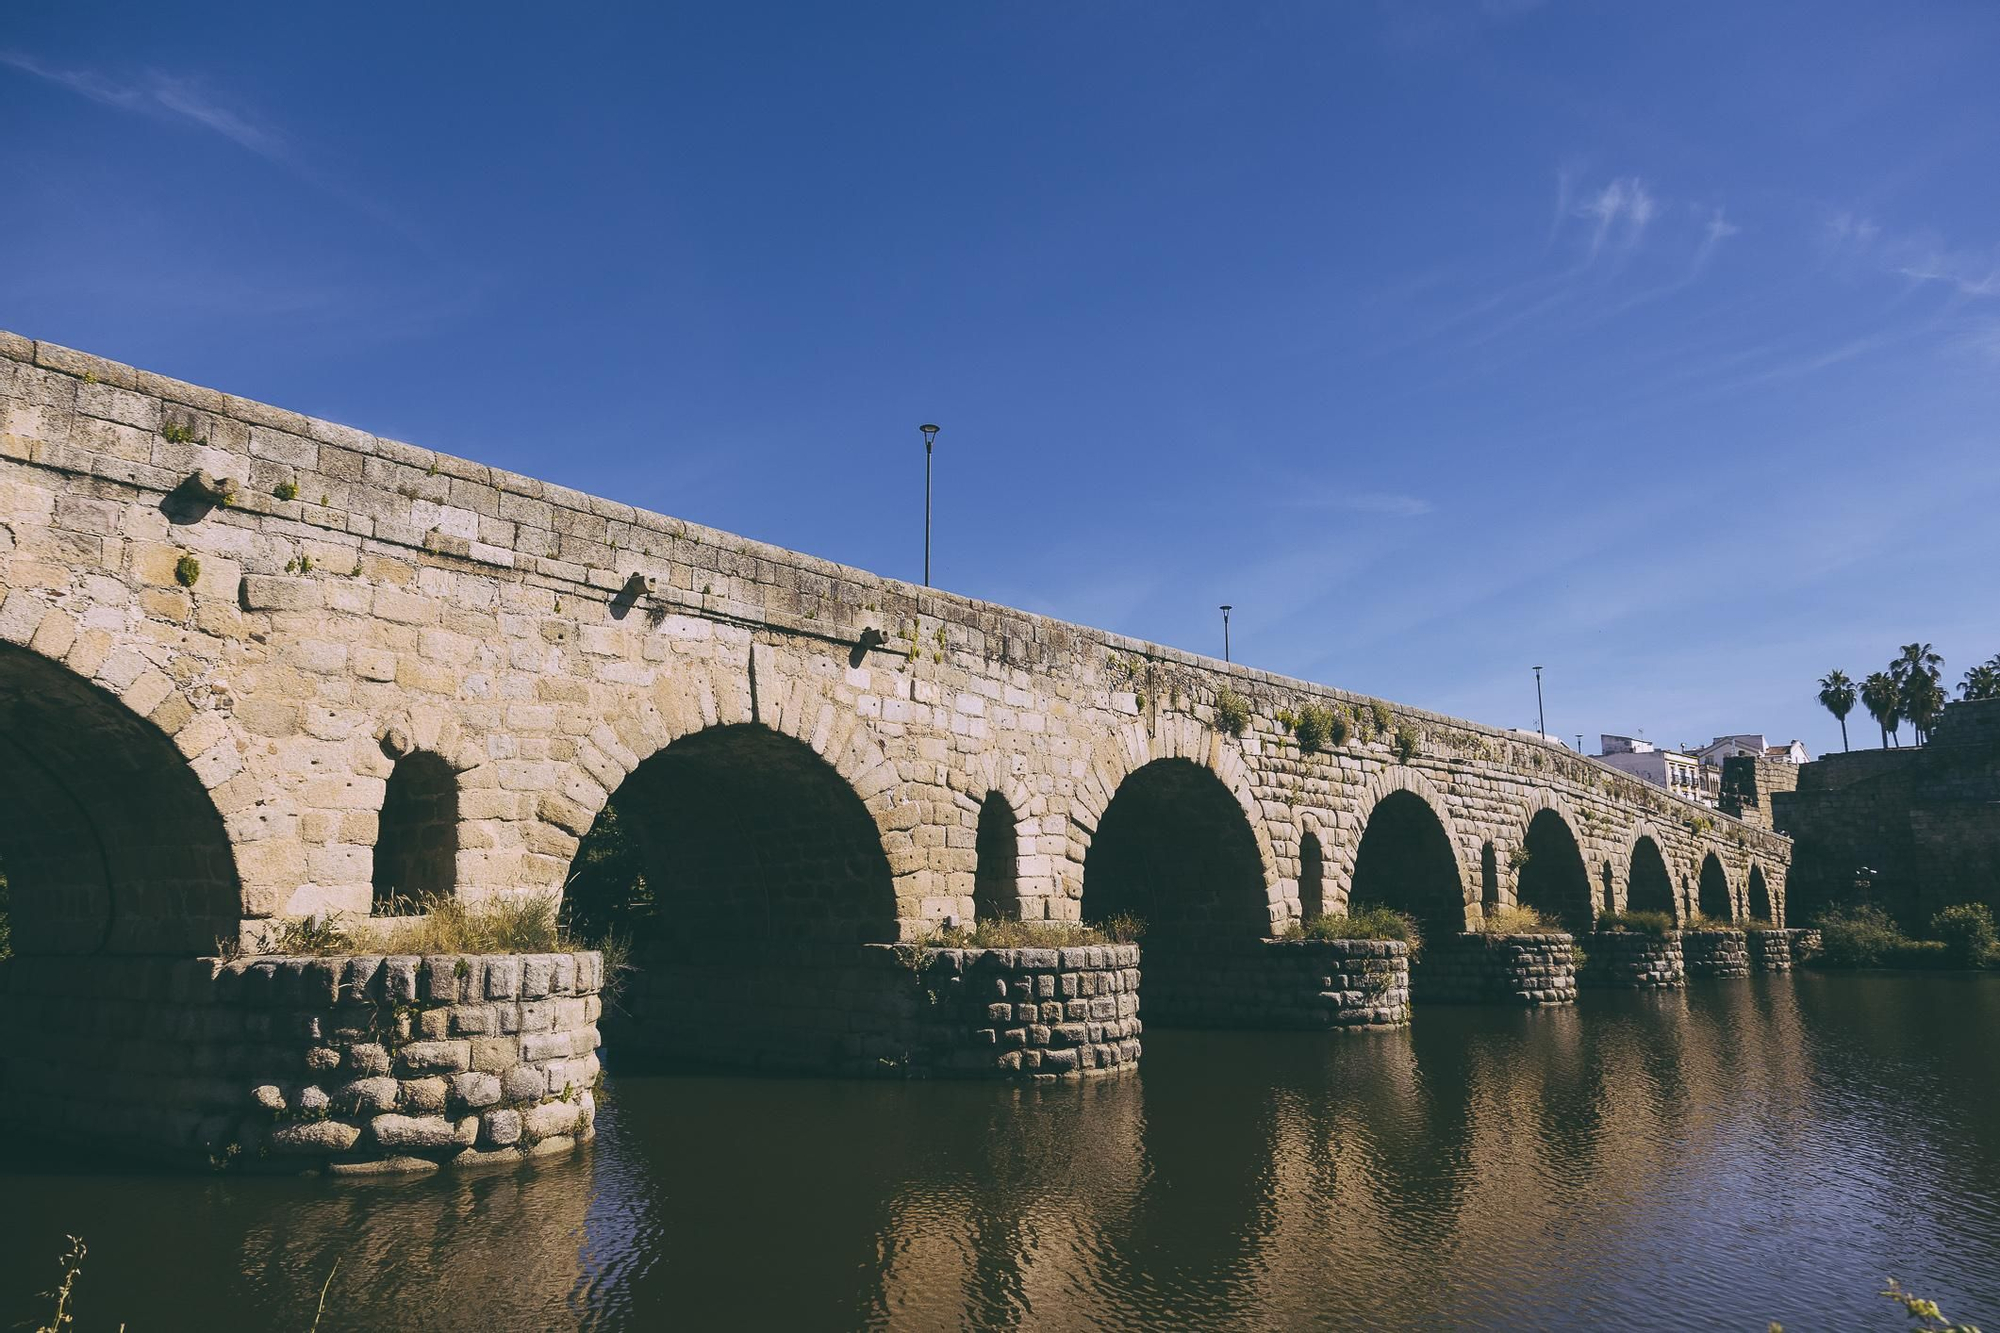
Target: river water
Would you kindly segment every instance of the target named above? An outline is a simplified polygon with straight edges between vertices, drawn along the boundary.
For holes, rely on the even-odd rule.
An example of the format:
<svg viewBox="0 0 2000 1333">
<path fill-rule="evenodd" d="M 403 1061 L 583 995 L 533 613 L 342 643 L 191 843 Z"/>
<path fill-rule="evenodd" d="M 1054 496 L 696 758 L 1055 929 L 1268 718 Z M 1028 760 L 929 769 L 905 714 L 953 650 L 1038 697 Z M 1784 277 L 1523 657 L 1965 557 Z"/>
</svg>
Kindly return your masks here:
<svg viewBox="0 0 2000 1333">
<path fill-rule="evenodd" d="M 63 1166 L 26 1152 L 1 1163 L 0 1326 L 39 1317 L 68 1232 L 90 1245 L 79 1286 L 81 1329 L 307 1328 L 326 1286 L 322 1329 L 1149 1328 L 1607 1327 L 1747 1330 L 1902 1328 L 1899 1312 L 1874 1293 L 1892 1273 L 1963 1320 L 2000 1327 L 2000 977 L 1808 974 L 1695 985 L 1682 995 L 1587 994 L 1574 1009 L 1420 1008 L 1407 1032 L 1350 1035 L 1148 1032 L 1140 1075 L 1075 1087 L 870 1083 L 684 1075 L 612 1076 L 593 1149 L 541 1169 L 402 1184 L 185 1176 Z"/>
</svg>

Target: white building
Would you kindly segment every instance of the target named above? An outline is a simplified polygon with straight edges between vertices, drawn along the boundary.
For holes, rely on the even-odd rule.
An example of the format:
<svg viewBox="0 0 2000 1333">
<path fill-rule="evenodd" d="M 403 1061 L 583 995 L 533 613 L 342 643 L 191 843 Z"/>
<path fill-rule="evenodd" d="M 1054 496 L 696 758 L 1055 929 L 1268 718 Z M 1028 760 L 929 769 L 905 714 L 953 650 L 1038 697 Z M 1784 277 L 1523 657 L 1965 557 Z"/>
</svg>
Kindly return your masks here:
<svg viewBox="0 0 2000 1333">
<path fill-rule="evenodd" d="M 1720 790 L 1720 765 L 1711 766 L 1693 755 L 1662 749 L 1643 739 L 1606 734 L 1600 737 L 1602 751 L 1596 758 L 1613 767 L 1666 789 L 1674 794 L 1710 807 L 1717 806 Z"/>
<path fill-rule="evenodd" d="M 1707 746 L 1699 748 L 1691 752 L 1705 763 L 1713 765 L 1719 769 L 1725 759 L 1745 755 L 1780 763 L 1803 764 L 1810 761 L 1810 756 L 1802 741 L 1795 739 L 1784 745 L 1769 745 L 1764 734 L 1737 734 L 1717 737 Z"/>
</svg>

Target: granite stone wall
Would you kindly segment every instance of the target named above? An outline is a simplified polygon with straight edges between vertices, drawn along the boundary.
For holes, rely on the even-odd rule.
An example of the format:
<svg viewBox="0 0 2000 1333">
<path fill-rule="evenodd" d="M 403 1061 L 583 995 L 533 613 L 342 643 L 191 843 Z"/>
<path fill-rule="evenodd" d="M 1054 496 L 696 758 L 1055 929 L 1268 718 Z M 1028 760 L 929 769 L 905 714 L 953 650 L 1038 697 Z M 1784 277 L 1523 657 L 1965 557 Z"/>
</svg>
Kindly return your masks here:
<svg viewBox="0 0 2000 1333">
<path fill-rule="evenodd" d="M 1793 967 L 1792 931 L 1780 929 L 1749 929 L 1746 933 L 1748 959 L 1754 971 L 1766 973 L 1789 972 Z"/>
<path fill-rule="evenodd" d="M 16 958 L 0 964 L 0 1007 L 8 1040 L 0 1061 L 0 1117 L 11 1129 L 116 1154 L 139 1152 L 224 1169 L 344 1175 L 434 1171 L 442 1166 L 494 1165 L 569 1151 L 594 1134 L 603 959 L 595 953 L 486 956 L 253 957 L 240 959 Z"/>
<path fill-rule="evenodd" d="M 1657 935 L 1641 931 L 1599 930 L 1585 937 L 1582 947 L 1586 961 L 1577 975 L 1580 986 L 1607 988 L 1674 989 L 1685 985 L 1683 947 L 1678 931 Z"/>
<path fill-rule="evenodd" d="M 1532 934 L 1467 934 L 1426 942 L 1421 957 L 1412 969 L 1411 989 L 1417 1003 L 1509 1002 L 1532 1006 L 1572 1003 L 1578 994 L 1572 936 L 1562 933 Z"/>
<path fill-rule="evenodd" d="M 1751 969 L 1749 950 L 1744 931 L 1733 929 L 1682 930 L 1681 937 L 1686 974 L 1690 977 L 1748 977 Z"/>
<path fill-rule="evenodd" d="M 1164 961 L 1155 946 L 1147 946 L 1148 1012 L 1155 1027 L 1338 1030 L 1393 1027 L 1409 1022 L 1409 961 L 1407 945 L 1397 940 L 1226 940 L 1200 950 L 1169 951 Z"/>
<path fill-rule="evenodd" d="M 613 1028 L 620 1050 L 672 1063 L 856 1076 L 1056 1079 L 1114 1072 L 1135 1065 L 1140 1055 L 1139 946 L 1113 945 L 1043 949 L 972 949 L 828 944 L 643 954 Z"/>
</svg>

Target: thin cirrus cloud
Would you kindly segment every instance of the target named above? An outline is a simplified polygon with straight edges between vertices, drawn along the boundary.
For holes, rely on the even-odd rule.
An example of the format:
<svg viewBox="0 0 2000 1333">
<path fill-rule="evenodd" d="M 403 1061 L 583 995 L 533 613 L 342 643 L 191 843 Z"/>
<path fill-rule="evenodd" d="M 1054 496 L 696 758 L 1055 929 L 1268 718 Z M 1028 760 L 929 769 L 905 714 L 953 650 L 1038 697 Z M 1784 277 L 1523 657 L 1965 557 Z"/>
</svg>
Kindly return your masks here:
<svg viewBox="0 0 2000 1333">
<path fill-rule="evenodd" d="M 1647 227 L 1657 214 L 1658 204 L 1642 179 L 1635 176 L 1614 179 L 1576 207 L 1575 215 L 1593 223 L 1588 255 L 1594 259 L 1610 244 L 1621 250 L 1631 250 L 1639 244 Z"/>
</svg>

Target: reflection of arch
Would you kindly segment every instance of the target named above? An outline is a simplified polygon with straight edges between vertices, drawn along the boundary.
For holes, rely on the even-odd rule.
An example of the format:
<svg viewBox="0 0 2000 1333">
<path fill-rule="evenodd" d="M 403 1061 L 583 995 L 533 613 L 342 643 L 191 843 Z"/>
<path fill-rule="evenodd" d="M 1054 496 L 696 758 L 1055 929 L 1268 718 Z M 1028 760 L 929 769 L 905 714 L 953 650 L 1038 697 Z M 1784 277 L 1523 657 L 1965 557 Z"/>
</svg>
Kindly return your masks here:
<svg viewBox="0 0 2000 1333">
<path fill-rule="evenodd" d="M 1557 921 L 1569 932 L 1588 931 L 1592 917 L 1591 891 L 1588 871 L 1571 825 L 1553 805 L 1545 805 L 1530 818 L 1522 843 L 1528 857 L 1520 872 L 1517 893 L 1519 903 Z"/>
<path fill-rule="evenodd" d="M 757 724 L 739 723 L 708 728 L 675 740 L 636 766 L 615 793 L 618 823 L 637 847 L 654 915 L 652 933 L 672 946 L 700 949 L 718 942 L 896 939 L 898 914 L 893 882 L 874 821 L 858 795 L 828 763 L 802 742 Z M 606 904 L 578 904 L 593 919 L 611 914 Z M 618 892 L 621 886 L 592 884 L 595 892 Z"/>
<path fill-rule="evenodd" d="M 1282 900 L 1286 886 L 1277 872 L 1277 859 L 1262 819 L 1262 808 L 1239 748 L 1213 729 L 1188 716 L 1174 715 L 1158 719 L 1156 732 L 1150 733 L 1141 721 L 1129 722 L 1094 752 L 1089 772 L 1078 782 L 1070 800 L 1070 823 L 1086 842 L 1085 862 L 1114 796 L 1133 773 L 1161 760 L 1179 760 L 1208 771 L 1234 801 L 1251 835 L 1264 891 L 1266 931 L 1275 927 L 1287 910 Z"/>
<path fill-rule="evenodd" d="M 373 857 L 372 904 L 377 913 L 388 909 L 397 898 L 413 900 L 435 895 L 450 895 L 455 890 L 459 802 L 457 776 L 448 761 L 433 752 L 418 750 L 399 758 L 386 784 Z"/>
<path fill-rule="evenodd" d="M 1012 806 L 999 790 L 989 792 L 980 807 L 975 839 L 974 916 L 976 920 L 1018 919 L 1021 914 L 1018 887 L 1019 842 L 1016 816 Z"/>
<path fill-rule="evenodd" d="M 1626 899 L 1627 911 L 1662 912 L 1678 919 L 1672 881 L 1659 845 L 1653 836 L 1643 833 L 1635 841 L 1630 856 Z"/>
<path fill-rule="evenodd" d="M 1720 859 L 1714 851 L 1705 854 L 1700 868 L 1697 895 L 1698 910 L 1702 915 L 1718 920 L 1731 920 L 1734 916 L 1731 893 L 1726 873 Z"/>
<path fill-rule="evenodd" d="M 1270 931 L 1269 901 L 1254 832 L 1228 789 L 1211 769 L 1187 759 L 1170 758 L 1150 762 L 1124 778 L 1100 820 L 1085 859 L 1081 914 L 1089 921 L 1128 913 L 1146 921 L 1148 943 L 1167 946 L 1200 944 L 1222 937 L 1258 938 Z"/>
<path fill-rule="evenodd" d="M 1747 882 L 1748 914 L 1755 920 L 1775 923 L 1768 887 L 1761 866 L 1753 863 L 1750 868 Z"/>
<path fill-rule="evenodd" d="M 0 643 L 0 858 L 9 874 L 14 948 L 22 954 L 117 953 L 190 953 L 212 949 L 218 938 L 234 938 L 242 916 L 243 895 L 227 830 L 197 771 L 151 717 L 174 716 L 184 725 L 195 714 L 166 676 L 137 664 L 118 697 L 33 650 Z M 212 765 L 205 774 L 218 783 L 236 771 Z"/>
<path fill-rule="evenodd" d="M 1356 855 L 1353 879 L 1348 898 L 1350 914 L 1370 906 L 1385 906 L 1415 917 L 1428 938 L 1460 933 L 1466 928 L 1465 893 L 1451 837 L 1437 809 L 1413 790 L 1399 789 L 1384 794 L 1371 809 Z"/>
<path fill-rule="evenodd" d="M 1300 870 L 1298 882 L 1301 920 L 1308 921 L 1325 913 L 1324 876 L 1324 855 L 1318 834 L 1309 830 L 1300 835 Z"/>
</svg>

